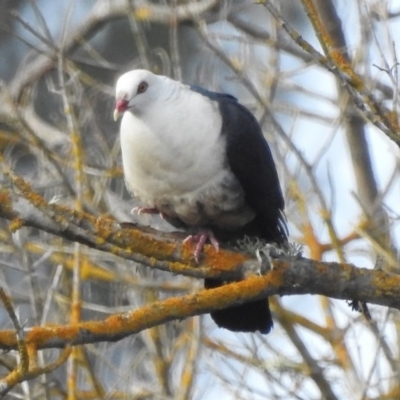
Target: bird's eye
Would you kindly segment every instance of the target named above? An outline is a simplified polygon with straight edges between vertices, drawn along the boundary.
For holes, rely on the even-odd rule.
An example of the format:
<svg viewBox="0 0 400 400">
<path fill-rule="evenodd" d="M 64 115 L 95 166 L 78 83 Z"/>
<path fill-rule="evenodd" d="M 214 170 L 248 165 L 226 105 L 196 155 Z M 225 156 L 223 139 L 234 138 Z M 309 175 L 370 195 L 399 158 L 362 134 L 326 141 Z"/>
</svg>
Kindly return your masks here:
<svg viewBox="0 0 400 400">
<path fill-rule="evenodd" d="M 142 81 L 139 85 L 137 90 L 137 94 L 139 94 L 143 93 L 147 90 L 148 86 L 148 83 L 144 81 Z"/>
</svg>

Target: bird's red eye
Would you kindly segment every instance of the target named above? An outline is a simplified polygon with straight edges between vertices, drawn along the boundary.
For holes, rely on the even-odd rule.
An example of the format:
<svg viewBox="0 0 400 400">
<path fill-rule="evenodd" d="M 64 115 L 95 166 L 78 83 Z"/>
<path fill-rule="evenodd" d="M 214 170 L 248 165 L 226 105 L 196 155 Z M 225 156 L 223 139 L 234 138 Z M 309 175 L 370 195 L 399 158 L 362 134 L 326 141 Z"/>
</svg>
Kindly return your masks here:
<svg viewBox="0 0 400 400">
<path fill-rule="evenodd" d="M 139 94 L 143 93 L 147 90 L 148 86 L 148 83 L 144 81 L 142 81 L 139 85 L 137 90 L 137 94 Z"/>
</svg>

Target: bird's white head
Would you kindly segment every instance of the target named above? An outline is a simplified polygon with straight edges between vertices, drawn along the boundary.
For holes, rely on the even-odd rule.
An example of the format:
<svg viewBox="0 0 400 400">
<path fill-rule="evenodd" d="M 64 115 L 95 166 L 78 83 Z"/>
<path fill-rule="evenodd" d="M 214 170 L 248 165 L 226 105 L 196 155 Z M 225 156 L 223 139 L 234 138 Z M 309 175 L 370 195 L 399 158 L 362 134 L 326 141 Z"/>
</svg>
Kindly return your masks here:
<svg viewBox="0 0 400 400">
<path fill-rule="evenodd" d="M 168 84 L 172 81 L 163 76 L 159 76 L 152 73 L 150 71 L 137 69 L 130 71 L 122 75 L 118 80 L 116 84 L 116 103 L 114 113 L 114 120 L 116 120 L 127 110 L 137 113 L 143 112 L 150 105 L 158 101 L 162 100 L 163 97 L 168 94 L 171 88 Z"/>
</svg>

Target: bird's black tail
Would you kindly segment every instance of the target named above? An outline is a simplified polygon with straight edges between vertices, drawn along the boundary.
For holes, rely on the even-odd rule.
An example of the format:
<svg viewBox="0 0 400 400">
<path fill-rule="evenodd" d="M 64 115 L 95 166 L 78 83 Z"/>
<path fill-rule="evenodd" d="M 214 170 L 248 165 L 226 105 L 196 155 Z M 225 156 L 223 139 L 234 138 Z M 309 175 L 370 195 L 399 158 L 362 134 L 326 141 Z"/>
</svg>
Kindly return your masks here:
<svg viewBox="0 0 400 400">
<path fill-rule="evenodd" d="M 220 310 L 214 311 L 211 313 L 211 317 L 218 326 L 224 328 L 237 332 L 254 332 L 259 331 L 264 334 L 269 333 L 273 326 L 273 323 L 269 307 L 268 298 L 263 299 Z M 224 285 L 224 283 L 218 280 L 212 279 L 205 279 L 205 288 L 208 289 L 216 288 Z"/>
<path fill-rule="evenodd" d="M 254 332 L 259 331 L 264 334 L 269 333 L 273 326 L 273 322 L 269 306 L 268 298 L 266 298 L 211 312 L 211 317 L 218 326 L 236 332 Z M 282 211 L 278 208 L 277 214 L 274 219 L 268 219 L 256 218 L 242 228 L 232 232 L 213 231 L 220 242 L 234 244 L 237 240 L 246 236 L 251 237 L 257 237 L 269 243 L 273 243 L 279 247 L 284 247 L 287 242 L 287 231 L 285 217 Z M 204 283 L 205 289 L 211 289 L 223 286 L 226 282 L 214 279 L 205 279 Z"/>
</svg>

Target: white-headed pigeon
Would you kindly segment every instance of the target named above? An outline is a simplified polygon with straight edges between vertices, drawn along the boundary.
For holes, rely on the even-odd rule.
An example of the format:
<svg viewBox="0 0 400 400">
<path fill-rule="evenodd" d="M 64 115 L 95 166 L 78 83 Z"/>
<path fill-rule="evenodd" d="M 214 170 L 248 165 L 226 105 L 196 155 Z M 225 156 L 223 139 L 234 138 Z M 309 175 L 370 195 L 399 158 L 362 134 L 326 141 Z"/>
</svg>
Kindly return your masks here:
<svg viewBox="0 0 400 400">
<path fill-rule="evenodd" d="M 217 249 L 219 242 L 232 242 L 245 236 L 255 237 L 281 245 L 287 242 L 287 229 L 283 212 L 284 202 L 272 154 L 255 117 L 231 95 L 213 92 L 194 86 L 189 86 L 164 76 L 156 75 L 146 70 L 133 70 L 122 75 L 116 83 L 116 105 L 114 115 L 115 119 L 123 113 L 120 131 L 123 166 L 126 184 L 130 192 L 142 202 L 143 206 L 138 208 L 138 212 L 158 213 L 172 225 L 187 230 L 191 233 L 190 240 L 196 242 L 194 257 L 198 259 L 207 238 Z M 267 298 L 212 312 L 211 316 L 218 326 L 234 331 L 268 333 L 273 325 Z M 220 287 L 224 282 L 213 279 L 205 279 L 205 288 Z"/>
</svg>

